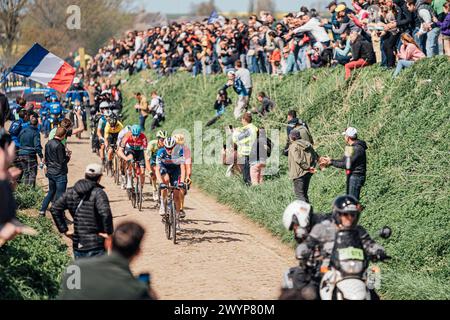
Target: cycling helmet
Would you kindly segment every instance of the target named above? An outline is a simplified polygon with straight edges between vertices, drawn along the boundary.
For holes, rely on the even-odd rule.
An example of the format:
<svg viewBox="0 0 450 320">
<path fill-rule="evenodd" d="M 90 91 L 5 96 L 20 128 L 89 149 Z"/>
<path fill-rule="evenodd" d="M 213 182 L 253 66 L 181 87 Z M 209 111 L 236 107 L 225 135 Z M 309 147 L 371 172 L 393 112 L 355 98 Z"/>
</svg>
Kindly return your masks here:
<svg viewBox="0 0 450 320">
<path fill-rule="evenodd" d="M 289 231 L 295 230 L 295 239 L 304 239 L 308 234 L 310 225 L 311 217 L 313 210 L 310 204 L 303 201 L 298 200 L 291 203 L 285 210 L 283 216 L 283 224 L 285 228 Z M 293 229 L 295 225 L 297 228 Z"/>
<path fill-rule="evenodd" d="M 109 117 L 108 121 L 111 127 L 115 127 L 117 125 L 118 121 L 117 117 L 113 114 Z"/>
<path fill-rule="evenodd" d="M 138 137 L 141 133 L 141 127 L 138 125 L 133 125 L 131 129 L 132 135 L 136 137 Z"/>
<path fill-rule="evenodd" d="M 343 195 L 345 196 L 340 196 L 335 199 L 333 203 L 332 211 L 332 215 L 334 220 L 337 224 L 342 224 L 341 218 L 340 214 L 350 214 L 355 216 L 354 222 L 352 227 L 356 226 L 358 222 L 362 209 L 361 205 L 357 199 L 353 196 L 349 195 Z"/>
<path fill-rule="evenodd" d="M 156 134 L 157 138 L 162 139 L 166 139 L 168 135 L 167 131 L 161 130 L 159 132 L 158 130 L 157 136 Z"/>
<path fill-rule="evenodd" d="M 180 145 L 184 145 L 185 141 L 185 138 L 183 134 L 175 134 L 173 138 L 175 139 L 176 143 Z"/>
<path fill-rule="evenodd" d="M 101 103 L 100 104 L 99 108 L 101 109 L 105 109 L 110 107 L 110 104 L 107 102 L 105 101 Z"/>
<path fill-rule="evenodd" d="M 176 140 L 172 137 L 170 137 L 166 139 L 164 145 L 166 149 L 172 149 L 174 148 L 176 144 Z"/>
</svg>

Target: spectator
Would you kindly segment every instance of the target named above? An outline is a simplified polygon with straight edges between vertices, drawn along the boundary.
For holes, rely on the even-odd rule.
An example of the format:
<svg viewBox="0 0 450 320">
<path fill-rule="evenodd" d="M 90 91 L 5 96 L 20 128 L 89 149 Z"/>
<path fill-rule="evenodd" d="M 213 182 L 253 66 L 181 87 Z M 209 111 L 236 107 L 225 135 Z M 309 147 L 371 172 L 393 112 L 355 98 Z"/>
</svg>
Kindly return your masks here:
<svg viewBox="0 0 450 320">
<path fill-rule="evenodd" d="M 150 280 L 147 284 L 134 278 L 130 269 L 130 265 L 139 255 L 141 251 L 141 243 L 146 231 L 138 224 L 130 222 L 126 222 L 118 226 L 111 238 L 106 243 L 108 250 L 108 254 L 97 258 L 79 260 L 72 263 L 71 266 L 77 266 L 80 271 L 80 288 L 75 290 L 68 285 L 70 272 L 66 271 L 63 275 L 60 293 L 58 299 L 64 300 L 156 300 L 157 296 L 151 286 Z"/>
<path fill-rule="evenodd" d="M 56 201 L 51 210 L 53 218 L 58 229 L 61 233 L 72 239 L 73 243 L 74 257 L 78 259 L 102 255 L 105 253 L 105 241 L 113 232 L 113 220 L 108 197 L 103 187 L 99 184 L 103 174 L 103 169 L 102 165 L 92 164 L 87 166 L 85 173 L 85 178 L 79 181 Z M 70 233 L 64 217 L 65 210 L 69 210 L 74 222 L 74 234 Z"/>
<path fill-rule="evenodd" d="M 243 67 L 242 62 L 238 59 L 235 63 L 236 72 L 235 73 L 236 77 L 240 79 L 243 83 L 247 92 L 249 101 L 251 99 L 252 95 L 253 86 L 252 82 L 252 78 L 249 70 Z"/>
<path fill-rule="evenodd" d="M 401 35 L 402 43 L 398 56 L 398 60 L 397 67 L 393 75 L 395 77 L 397 77 L 403 68 L 407 68 L 413 65 L 417 61 L 425 57 L 425 55 L 420 49 L 418 45 L 410 35 L 406 33 Z"/>
<path fill-rule="evenodd" d="M 59 199 L 66 190 L 68 169 L 67 165 L 70 160 L 70 153 L 66 153 L 66 150 L 62 142 L 66 137 L 67 131 L 65 128 L 61 127 L 57 129 L 54 139 L 48 141 L 45 147 L 45 152 L 44 163 L 46 166 L 46 173 L 49 183 L 49 190 L 42 204 L 40 212 L 40 217 L 45 217 L 46 212 L 51 201 L 52 203 Z"/>
<path fill-rule="evenodd" d="M 2 93 L 0 91 L 0 129 L 3 128 L 4 128 L 5 123 L 10 117 L 10 108 L 7 97 Z"/>
<path fill-rule="evenodd" d="M 77 128 L 73 130 L 73 124 L 71 120 L 67 118 L 63 119 L 59 125 L 59 127 L 66 129 L 67 133 L 66 137 L 62 140 L 62 144 L 67 147 L 67 139 L 72 136 L 83 132 L 84 130 L 84 125 L 82 121 L 81 113 L 81 109 L 76 112 L 76 116 L 78 117 L 78 123 L 81 125 Z M 58 127 L 51 130 L 49 136 L 49 140 L 51 140 L 55 137 Z"/>
<path fill-rule="evenodd" d="M 261 104 L 260 108 L 254 113 L 257 113 L 261 115 L 261 116 L 265 116 L 268 113 L 273 111 L 275 107 L 275 103 L 264 93 L 266 92 L 260 92 L 257 97 L 257 99 Z"/>
<path fill-rule="evenodd" d="M 349 157 L 345 156 L 340 160 L 333 160 L 328 157 L 323 157 L 320 162 L 322 166 L 333 166 L 342 169 L 346 169 L 346 161 L 348 157 L 350 161 L 350 168 L 348 174 L 347 186 L 348 194 L 353 196 L 359 200 L 362 187 L 364 186 L 366 178 L 366 170 L 367 162 L 366 155 L 367 145 L 365 141 L 358 139 L 358 134 L 356 128 L 349 127 L 343 134 L 347 145 L 352 147 L 352 155 Z"/>
<path fill-rule="evenodd" d="M 233 149 L 229 150 L 227 148 L 225 144 L 224 147 L 222 151 L 222 161 L 224 166 L 225 164 L 228 168 L 227 169 L 226 176 L 229 177 L 236 175 L 242 175 L 243 173 L 243 168 L 242 164 L 239 164 L 239 159 L 237 149 L 238 151 L 238 146 L 235 144 L 233 144 Z"/>
<path fill-rule="evenodd" d="M 145 124 L 146 120 L 149 115 L 149 106 L 147 100 L 147 99 L 142 93 L 138 92 L 136 94 L 135 92 L 135 97 L 138 103 L 139 104 L 136 104 L 135 108 L 139 113 L 139 120 L 142 132 L 146 131 L 145 130 Z"/>
<path fill-rule="evenodd" d="M 395 54 L 399 37 L 399 30 L 397 27 L 395 12 L 393 7 L 383 6 L 381 10 L 381 19 L 384 25 L 384 31 L 381 37 L 382 49 L 385 55 L 387 68 L 393 68 L 395 65 Z"/>
<path fill-rule="evenodd" d="M 318 157 L 312 145 L 308 142 L 301 139 L 300 132 L 296 130 L 291 130 L 289 137 L 291 141 L 288 152 L 288 167 L 290 180 L 293 180 L 295 194 L 298 200 L 301 200 L 309 203 L 308 191 L 311 178 L 316 171 L 314 168 L 316 165 Z"/>
<path fill-rule="evenodd" d="M 289 136 L 292 130 L 297 130 L 300 134 L 300 139 L 304 140 L 308 142 L 312 145 L 314 145 L 314 141 L 307 124 L 302 120 L 298 118 L 297 117 L 297 113 L 295 110 L 291 110 L 288 112 L 287 119 L 288 123 L 287 128 L 287 141 L 286 145 L 284 149 L 284 155 L 288 157 L 288 152 L 291 141 Z"/>
<path fill-rule="evenodd" d="M 352 49 L 352 58 L 350 62 L 345 65 L 345 79 L 348 80 L 351 76 L 351 70 L 358 68 L 362 68 L 373 64 L 376 62 L 375 55 L 372 44 L 365 40 L 359 33 L 355 32 L 350 32 L 350 38 Z"/>
<path fill-rule="evenodd" d="M 19 114 L 19 119 L 13 122 L 10 127 L 9 129 L 9 133 L 11 136 L 12 141 L 15 143 L 16 149 L 18 151 L 20 147 L 20 141 L 19 136 L 21 131 L 27 127 L 28 127 L 29 123 L 29 114 L 26 110 L 22 109 L 21 109 L 18 114 Z"/>
<path fill-rule="evenodd" d="M 264 176 L 264 170 L 266 166 L 267 160 L 270 156 L 272 146 L 271 141 L 267 138 L 266 131 L 263 127 L 257 131 L 257 137 L 252 147 L 250 158 L 250 172 L 251 182 L 253 186 L 262 184 Z"/>
<path fill-rule="evenodd" d="M 235 119 L 239 119 L 247 108 L 248 102 L 249 101 L 248 94 L 247 90 L 241 79 L 237 78 L 235 72 L 231 70 L 228 74 L 228 81 L 226 85 L 224 86 L 222 90 L 226 90 L 230 87 L 234 87 L 233 88 L 238 95 L 238 97 L 236 105 L 234 112 Z"/>
<path fill-rule="evenodd" d="M 238 146 L 238 150 L 239 163 L 243 164 L 243 177 L 244 183 L 250 186 L 251 184 L 251 178 L 250 173 L 251 169 L 250 160 L 250 156 L 253 145 L 257 138 L 257 133 L 258 129 L 252 122 L 252 117 L 250 113 L 245 113 L 241 120 L 243 127 L 242 127 L 233 131 L 233 142 Z"/>
<path fill-rule="evenodd" d="M 444 20 L 441 23 L 436 17 L 432 19 L 440 29 L 441 34 L 443 39 L 444 47 L 444 54 L 450 57 L 450 2 L 446 2 L 443 6 L 443 12 L 445 16 Z"/>
<path fill-rule="evenodd" d="M 37 157 L 39 157 L 41 165 L 43 160 L 43 156 L 41 143 L 40 138 L 40 133 L 38 127 L 38 119 L 34 117 L 31 117 L 30 124 L 27 128 L 23 129 L 19 135 L 19 138 L 21 147 L 18 153 L 22 163 L 21 167 L 23 171 L 23 183 L 30 186 L 35 187 L 37 174 L 38 164 Z"/>
<path fill-rule="evenodd" d="M 432 21 L 437 19 L 437 15 L 435 11 L 431 5 L 432 0 L 418 0 L 415 5 L 418 17 L 421 23 L 421 27 L 418 33 L 418 37 L 426 37 L 425 43 L 426 49 L 426 53 L 427 57 L 432 57 L 439 54 L 439 49 L 438 40 L 440 32 L 439 27 Z"/>
<path fill-rule="evenodd" d="M 165 120 L 165 105 L 163 99 L 158 95 L 156 91 L 151 92 L 152 99 L 150 105 L 149 110 L 153 116 L 153 120 L 151 128 L 151 130 L 153 130 L 160 126 L 160 123 Z"/>
</svg>

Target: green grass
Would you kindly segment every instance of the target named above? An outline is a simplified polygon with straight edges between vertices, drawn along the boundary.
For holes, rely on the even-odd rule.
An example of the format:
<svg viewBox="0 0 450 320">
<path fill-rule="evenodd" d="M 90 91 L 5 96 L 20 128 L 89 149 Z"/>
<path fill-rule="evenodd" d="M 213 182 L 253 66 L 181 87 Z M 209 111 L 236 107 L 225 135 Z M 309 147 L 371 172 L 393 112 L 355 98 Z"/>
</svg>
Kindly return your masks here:
<svg viewBox="0 0 450 320">
<path fill-rule="evenodd" d="M 53 227 L 52 222 L 48 219 L 42 219 L 31 217 L 22 213 L 18 214 L 18 219 L 23 223 L 35 229 L 40 233 L 36 237 L 26 236 L 19 236 L 5 245 L 0 250 L 0 300 L 8 299 L 13 300 L 32 300 L 51 299 L 55 298 L 58 292 L 61 276 L 65 266 L 69 263 L 69 258 L 66 245 L 62 243 L 61 239 Z M 21 186 L 16 192 L 16 196 L 18 207 L 25 210 L 35 208 L 42 202 L 43 196 L 43 192 L 40 188 L 32 189 Z"/>
<path fill-rule="evenodd" d="M 361 138 L 368 143 L 368 179 L 362 193 L 362 201 L 366 208 L 360 222 L 373 234 L 386 224 L 393 228 L 393 236 L 383 243 L 394 260 L 382 265 L 383 279 L 381 293 L 387 299 L 450 299 L 450 229 L 450 220 L 448 216 L 450 205 L 450 102 L 449 60 L 444 56 L 420 61 L 393 80 L 390 73 L 375 66 L 358 70 L 350 82 L 343 81 L 343 68 L 312 70 L 281 79 L 260 75 L 254 76 L 254 93 L 263 90 L 277 102 L 277 110 L 263 120 L 257 119 L 257 124 L 272 129 L 281 129 L 280 143 L 282 147 L 286 138 L 284 121 L 288 110 L 295 109 L 309 124 L 319 153 L 337 158 L 343 156 L 344 142 L 340 134 L 349 124 L 359 129 Z M 194 183 L 220 201 L 245 214 L 285 241 L 292 241 L 292 237 L 281 226 L 281 216 L 286 206 L 295 199 L 292 185 L 287 176 L 287 159 L 280 155 L 280 172 L 275 176 L 269 177 L 264 185 L 247 189 L 238 177 L 229 179 L 224 176 L 225 168 L 220 165 L 194 165 Z M 192 133 L 194 120 L 205 123 L 214 115 L 213 105 L 217 90 L 225 83 L 225 76 L 191 78 L 188 74 L 180 74 L 159 80 L 156 84 L 148 84 L 156 78 L 149 71 L 130 78 L 124 86 L 127 123 L 137 123 L 137 114 L 132 108 L 135 103 L 132 98 L 134 92 L 141 91 L 148 95 L 155 88 L 166 100 L 167 120 L 163 128 L 170 131 L 183 127 Z M 329 212 L 334 197 L 345 192 L 345 176 L 343 171 L 331 168 L 314 176 L 310 188 L 310 198 L 316 212 Z M 212 127 L 224 132 L 224 127 L 232 123 L 236 128 L 240 124 L 232 118 L 232 106 L 223 118 Z M 235 101 L 236 95 L 229 90 L 231 96 Z"/>
</svg>

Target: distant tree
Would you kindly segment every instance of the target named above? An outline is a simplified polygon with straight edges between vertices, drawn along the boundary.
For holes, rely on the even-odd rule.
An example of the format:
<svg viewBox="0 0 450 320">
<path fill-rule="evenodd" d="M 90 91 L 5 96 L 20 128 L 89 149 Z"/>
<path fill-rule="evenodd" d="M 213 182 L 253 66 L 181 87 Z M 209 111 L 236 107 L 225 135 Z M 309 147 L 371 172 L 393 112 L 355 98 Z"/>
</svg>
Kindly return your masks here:
<svg viewBox="0 0 450 320">
<path fill-rule="evenodd" d="M 7 63 L 11 62 L 9 60 L 12 58 L 14 46 L 18 40 L 20 29 L 20 24 L 23 15 L 25 11 L 25 7 L 29 0 L 0 0 L 0 40 L 1 46 L 3 50 L 4 59 Z"/>
<path fill-rule="evenodd" d="M 215 1 L 213 0 L 209 0 L 192 6 L 192 14 L 196 15 L 197 16 L 209 16 L 214 10 L 218 10 L 217 9 L 215 5 Z"/>
<path fill-rule="evenodd" d="M 275 12 L 275 4 L 273 0 L 257 0 L 256 3 L 256 10 L 255 10 L 258 14 L 262 11 L 263 11 Z"/>
</svg>

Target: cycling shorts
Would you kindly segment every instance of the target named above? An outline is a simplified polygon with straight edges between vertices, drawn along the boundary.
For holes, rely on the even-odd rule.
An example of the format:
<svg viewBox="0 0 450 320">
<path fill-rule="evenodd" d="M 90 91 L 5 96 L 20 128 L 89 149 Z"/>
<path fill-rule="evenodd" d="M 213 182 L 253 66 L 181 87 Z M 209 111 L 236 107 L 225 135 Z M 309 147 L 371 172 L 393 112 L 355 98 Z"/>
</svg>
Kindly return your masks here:
<svg viewBox="0 0 450 320">
<path fill-rule="evenodd" d="M 118 138 L 118 133 L 110 133 L 110 135 L 108 137 L 108 143 L 112 148 L 115 144 L 116 145 Z"/>
<path fill-rule="evenodd" d="M 167 175 L 168 173 L 171 186 L 178 186 L 179 182 L 180 184 L 181 170 L 179 166 L 171 167 L 167 167 L 163 165 L 161 165 L 160 168 L 160 172 L 162 176 Z"/>
<path fill-rule="evenodd" d="M 133 160 L 138 163 L 139 163 L 140 167 L 145 168 L 145 160 L 144 151 L 142 150 L 135 150 L 127 148 L 124 153 L 125 155 L 126 156 L 133 155 Z"/>
</svg>

